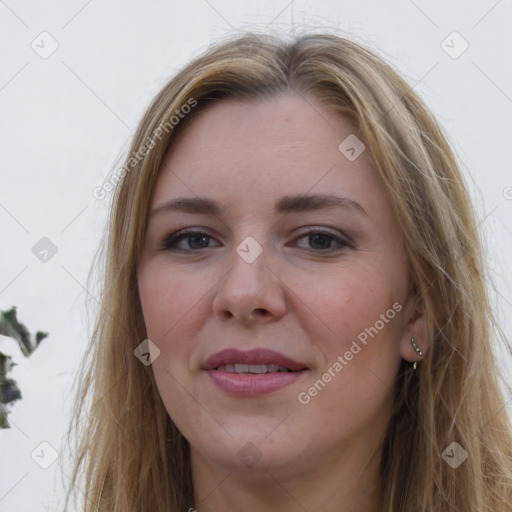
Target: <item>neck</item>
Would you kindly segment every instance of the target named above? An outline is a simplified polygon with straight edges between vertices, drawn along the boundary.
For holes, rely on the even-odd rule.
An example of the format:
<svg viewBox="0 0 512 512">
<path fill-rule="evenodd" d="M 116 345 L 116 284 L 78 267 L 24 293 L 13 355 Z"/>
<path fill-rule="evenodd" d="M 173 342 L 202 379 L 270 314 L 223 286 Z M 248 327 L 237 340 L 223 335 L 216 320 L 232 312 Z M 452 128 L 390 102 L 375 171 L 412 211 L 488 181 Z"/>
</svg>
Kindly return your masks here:
<svg viewBox="0 0 512 512">
<path fill-rule="evenodd" d="M 192 451 L 192 469 L 194 486 L 195 508 L 199 512 L 230 512 L 234 510 L 244 510 L 244 512 L 268 512 L 277 510 L 284 512 L 380 512 L 382 508 L 380 465 L 381 448 L 380 443 L 369 443 L 365 446 L 345 446 L 342 450 L 329 454 L 323 454 L 315 460 L 296 460 L 274 467 L 233 468 L 214 463 L 201 457 L 197 452 Z"/>
</svg>

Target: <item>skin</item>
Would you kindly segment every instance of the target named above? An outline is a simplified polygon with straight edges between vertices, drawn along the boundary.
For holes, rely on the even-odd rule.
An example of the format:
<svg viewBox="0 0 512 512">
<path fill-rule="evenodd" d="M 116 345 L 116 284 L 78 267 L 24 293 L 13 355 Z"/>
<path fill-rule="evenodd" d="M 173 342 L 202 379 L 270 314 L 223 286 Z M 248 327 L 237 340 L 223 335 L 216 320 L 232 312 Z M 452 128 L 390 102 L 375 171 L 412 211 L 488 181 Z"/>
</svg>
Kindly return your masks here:
<svg viewBox="0 0 512 512">
<path fill-rule="evenodd" d="M 409 341 L 413 336 L 425 355 L 428 346 L 424 319 L 414 297 L 409 295 L 408 266 L 401 235 L 380 177 L 371 166 L 367 151 L 351 162 L 337 148 L 354 129 L 348 121 L 313 98 L 285 93 L 260 101 L 231 100 L 212 106 L 196 117 L 180 134 L 163 161 L 151 205 L 151 210 L 173 198 L 201 196 L 219 201 L 227 207 L 219 216 L 162 210 L 150 218 L 138 275 L 140 297 L 148 336 L 162 352 L 151 365 L 165 409 L 191 445 L 195 507 L 200 512 L 232 510 L 259 511 L 378 511 L 382 505 L 379 468 L 382 442 L 390 419 L 393 383 L 402 357 L 412 362 L 418 359 Z M 241 349 L 270 348 L 306 365 L 309 369 L 296 383 L 261 397 L 233 397 L 218 389 L 200 366 L 204 359 L 230 346 Z M 358 203 L 366 213 L 345 207 L 281 214 L 274 213 L 274 204 L 284 195 L 324 193 L 345 196 Z M 402 308 L 357 352 L 306 405 L 297 396 L 312 387 L 349 349 L 358 335 L 381 319 L 395 302 Z M 184 239 L 177 243 L 186 253 L 161 249 L 162 242 L 169 234 L 190 226 L 209 236 Z M 235 250 L 250 235 L 264 250 L 254 262 L 248 264 Z M 349 246 L 340 246 L 328 236 L 315 242 L 306 233 L 308 228 L 350 240 Z M 250 466 L 237 455 L 242 448 L 260 460 Z"/>
</svg>

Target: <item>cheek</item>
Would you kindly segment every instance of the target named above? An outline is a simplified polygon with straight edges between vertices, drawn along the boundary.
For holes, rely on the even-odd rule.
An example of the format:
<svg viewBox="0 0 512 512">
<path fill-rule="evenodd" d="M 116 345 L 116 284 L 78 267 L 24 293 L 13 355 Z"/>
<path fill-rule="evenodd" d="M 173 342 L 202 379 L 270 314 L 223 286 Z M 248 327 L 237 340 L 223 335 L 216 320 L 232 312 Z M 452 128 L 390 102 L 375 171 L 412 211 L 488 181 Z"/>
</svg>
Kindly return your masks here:
<svg viewBox="0 0 512 512">
<path fill-rule="evenodd" d="M 185 272 L 180 272 L 154 264 L 149 264 L 139 272 L 138 279 L 139 292 L 148 338 L 160 345 L 175 332 L 179 324 L 192 310 L 207 290 L 206 286 L 202 287 L 200 283 L 190 279 Z"/>
<path fill-rule="evenodd" d="M 387 394 L 392 385 L 400 361 L 399 348 L 402 305 L 396 300 L 399 296 L 394 291 L 393 283 L 374 267 L 365 266 L 346 268 L 332 273 L 330 280 L 303 282 L 302 286 L 309 291 L 307 304 L 322 320 L 323 329 L 317 330 L 316 334 L 309 328 L 311 339 L 323 355 L 317 378 L 330 371 L 326 378 L 329 382 L 328 389 L 319 393 L 322 397 L 317 404 L 328 409 L 332 406 L 331 400 L 336 397 L 335 403 L 343 403 L 348 411 L 355 404 L 366 403 L 375 407 L 387 399 Z M 302 328 L 308 330 L 307 326 L 303 324 Z"/>
<path fill-rule="evenodd" d="M 138 286 L 147 336 L 160 350 L 160 354 L 151 365 L 160 396 L 168 413 L 180 430 L 186 431 L 190 430 L 189 419 L 197 418 L 201 412 L 194 409 L 187 380 L 189 354 L 194 341 L 197 324 L 194 320 L 202 311 L 201 299 L 209 288 L 195 280 L 185 272 L 170 268 L 160 262 L 151 262 L 141 268 L 138 274 Z"/>
<path fill-rule="evenodd" d="M 138 275 L 139 292 L 147 336 L 160 350 L 159 356 L 152 364 L 154 375 L 162 397 L 170 414 L 176 406 L 180 407 L 187 399 L 187 393 L 181 386 L 188 386 L 189 372 L 193 370 L 191 356 L 197 348 L 200 338 L 199 334 L 209 313 L 209 298 L 215 276 L 210 275 L 211 281 L 202 277 L 198 272 L 175 268 L 159 261 L 152 261 L 142 268 Z"/>
<path fill-rule="evenodd" d="M 380 316 L 392 307 L 397 295 L 393 291 L 393 284 L 388 280 L 384 279 L 377 269 L 366 266 L 333 269 L 329 274 L 313 276 L 295 280 L 295 288 L 303 303 L 303 310 L 301 314 L 297 313 L 298 319 L 305 318 L 318 318 L 323 326 L 323 335 L 322 339 L 336 350 L 342 349 L 348 343 L 377 322 L 380 330 L 389 332 L 392 322 L 388 321 L 384 330 L 381 325 Z"/>
<path fill-rule="evenodd" d="M 399 351 L 400 313 L 401 305 L 395 301 L 389 281 L 384 286 L 371 271 L 360 272 L 352 268 L 350 273 L 334 273 L 333 278 L 321 289 L 309 282 L 311 306 L 315 303 L 322 321 L 329 329 L 318 330 L 316 337 L 311 338 L 323 354 L 321 366 L 309 383 L 302 391 L 301 399 L 309 401 L 305 411 L 322 419 L 322 428 L 337 433 L 342 423 L 345 433 L 356 432 L 360 427 L 377 421 L 390 406 L 394 381 L 400 360 Z M 315 334 L 309 329 L 310 335 Z"/>
</svg>

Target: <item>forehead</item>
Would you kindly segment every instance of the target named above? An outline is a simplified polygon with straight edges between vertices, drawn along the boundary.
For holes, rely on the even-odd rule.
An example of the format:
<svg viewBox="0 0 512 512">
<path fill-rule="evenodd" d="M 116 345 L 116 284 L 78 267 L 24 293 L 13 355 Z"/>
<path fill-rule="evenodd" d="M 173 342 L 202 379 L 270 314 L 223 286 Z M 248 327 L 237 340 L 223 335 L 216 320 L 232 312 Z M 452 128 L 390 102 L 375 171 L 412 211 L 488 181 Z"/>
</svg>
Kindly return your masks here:
<svg viewBox="0 0 512 512">
<path fill-rule="evenodd" d="M 153 201 L 154 205 L 178 196 L 205 195 L 233 204 L 239 202 L 241 207 L 255 201 L 261 206 L 273 203 L 275 198 L 290 194 L 331 193 L 358 196 L 359 200 L 369 204 L 382 204 L 384 191 L 380 178 L 372 168 L 365 152 L 351 162 L 338 148 L 348 136 L 354 136 L 355 130 L 351 123 L 339 114 L 327 108 L 314 97 L 286 93 L 255 101 L 228 100 L 209 107 L 192 120 L 173 142 L 162 163 Z"/>
</svg>

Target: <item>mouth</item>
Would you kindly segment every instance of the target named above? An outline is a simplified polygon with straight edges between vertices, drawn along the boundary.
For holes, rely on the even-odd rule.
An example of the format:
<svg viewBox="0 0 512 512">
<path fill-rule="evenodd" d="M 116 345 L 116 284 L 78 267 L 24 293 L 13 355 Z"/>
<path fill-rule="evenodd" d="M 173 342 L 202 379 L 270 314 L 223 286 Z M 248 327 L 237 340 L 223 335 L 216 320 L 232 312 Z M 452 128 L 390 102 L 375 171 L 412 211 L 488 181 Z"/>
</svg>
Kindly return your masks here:
<svg viewBox="0 0 512 512">
<path fill-rule="evenodd" d="M 241 351 L 237 349 L 226 349 L 216 353 L 209 357 L 202 366 L 202 370 L 212 370 L 223 371 L 231 373 L 256 373 L 254 374 L 277 372 L 287 372 L 300 371 L 308 368 L 306 365 L 298 362 L 293 359 L 278 352 L 268 349 L 259 348 L 246 351 Z"/>
<path fill-rule="evenodd" d="M 265 364 L 251 365 L 240 363 L 233 364 L 220 365 L 213 370 L 228 372 L 226 373 L 248 374 L 246 373 L 255 374 L 260 374 L 280 372 L 292 372 L 292 370 L 283 366 L 272 364 Z"/>
<path fill-rule="evenodd" d="M 202 370 L 206 371 L 215 385 L 222 391 L 231 395 L 246 396 L 258 396 L 276 391 L 295 382 L 310 370 L 307 366 L 277 352 L 266 349 L 255 349 L 248 351 L 241 351 L 234 349 L 226 349 L 211 356 L 202 366 Z"/>
</svg>

